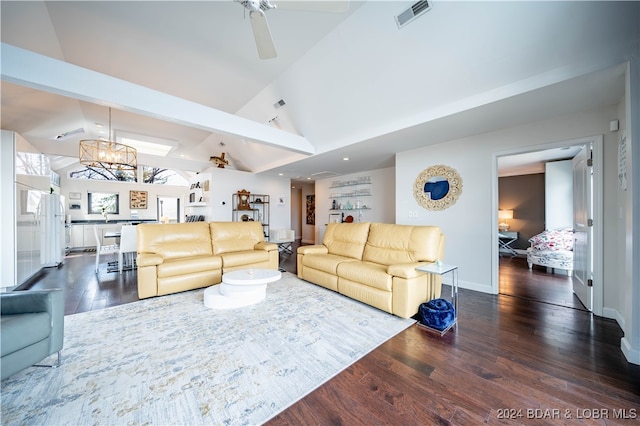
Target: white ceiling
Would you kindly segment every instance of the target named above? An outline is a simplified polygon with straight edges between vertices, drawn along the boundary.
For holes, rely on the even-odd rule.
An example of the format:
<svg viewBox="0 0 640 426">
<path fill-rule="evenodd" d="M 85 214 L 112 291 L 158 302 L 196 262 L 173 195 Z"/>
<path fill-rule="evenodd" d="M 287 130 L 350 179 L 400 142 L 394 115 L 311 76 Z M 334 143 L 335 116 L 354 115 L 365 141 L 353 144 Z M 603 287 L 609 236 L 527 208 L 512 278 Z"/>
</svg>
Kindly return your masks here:
<svg viewBox="0 0 640 426">
<path fill-rule="evenodd" d="M 211 165 L 208 158 L 225 151 L 232 168 L 299 179 L 323 177 L 393 166 L 396 152 L 614 103 L 624 95 L 624 68 L 620 66 L 581 67 L 573 76 L 521 87 L 478 102 L 460 102 L 473 96 L 450 98 L 452 108 L 407 110 L 412 104 L 392 95 L 403 91 L 397 76 L 385 78 L 394 68 L 386 58 L 402 47 L 391 44 L 394 36 L 413 43 L 401 57 L 420 57 L 420 43 L 430 43 L 428 62 L 435 69 L 437 64 L 468 60 L 469 51 L 454 57 L 459 48 L 442 37 L 435 44 L 423 38 L 421 31 L 448 31 L 447 19 L 459 29 L 477 25 L 477 13 L 466 16 L 459 12 L 475 5 L 434 3 L 434 9 L 398 32 L 391 16 L 413 2 L 350 2 L 348 13 L 333 13 L 280 9 L 266 11 L 279 57 L 261 62 L 256 52 L 247 15 L 241 5 L 230 0 L 215 1 L 159 2 L 80 1 L 66 2 L 1 2 L 1 38 L 2 42 L 264 124 L 276 115 L 283 130 L 304 135 L 315 147 L 316 154 L 311 156 L 198 127 L 186 126 L 114 106 L 112 124 L 115 134 L 124 132 L 171 140 L 177 147 L 165 158 L 140 155 L 140 162 L 198 172 Z M 102 102 L 88 102 L 4 81 L 1 86 L 2 128 L 18 132 L 42 152 L 54 156 L 59 167 L 71 165 L 78 153 L 78 140 L 98 137 L 95 123 L 108 124 L 108 107 Z M 537 40 L 539 26 L 547 26 L 551 32 L 574 25 L 569 41 L 591 43 L 576 23 L 561 22 L 563 13 L 575 15 L 574 5 L 560 7 L 547 3 L 539 14 L 553 16 L 557 24 L 540 18 L 520 44 L 496 30 L 505 17 L 495 17 L 494 32 L 486 31 L 455 41 L 481 58 L 484 53 L 477 46 L 491 43 L 510 43 L 508 50 L 551 68 L 563 63 L 557 51 L 531 53 L 533 40 L 545 47 L 548 40 Z M 487 45 L 486 58 L 479 62 L 460 65 L 477 69 L 474 78 L 495 90 L 514 81 L 498 79 L 511 68 L 523 70 L 522 59 L 495 52 Z M 360 81 L 372 95 L 367 99 L 349 97 L 339 84 L 348 77 L 350 87 Z M 504 7 L 489 2 L 489 6 L 522 18 L 524 4 Z M 429 68 L 405 71 L 406 79 L 429 80 Z M 359 131 L 345 134 L 345 142 L 322 130 L 348 128 L 349 123 Z M 305 82 L 303 69 L 310 63 L 324 73 Z M 354 56 L 354 62 L 335 63 L 336 46 L 341 46 L 340 54 Z M 56 135 L 83 127 L 85 133 L 54 141 Z M 260 110 L 257 105 L 272 105 L 285 94 L 285 107 Z M 332 105 L 314 103 L 324 93 L 329 95 Z M 380 125 L 385 114 L 402 125 Z M 369 73 L 352 76 L 366 61 Z M 383 15 L 385 25 L 365 25 Z M 522 72 L 522 77 L 532 75 L 545 69 Z M 290 2 L 308 9 L 310 2 Z M 484 79 L 483 70 L 497 69 Z M 596 9 L 584 16 L 601 15 Z M 475 39 L 486 33 L 487 42 Z M 438 86 L 457 84 L 443 80 Z M 509 25 L 522 26 L 517 20 Z"/>
</svg>

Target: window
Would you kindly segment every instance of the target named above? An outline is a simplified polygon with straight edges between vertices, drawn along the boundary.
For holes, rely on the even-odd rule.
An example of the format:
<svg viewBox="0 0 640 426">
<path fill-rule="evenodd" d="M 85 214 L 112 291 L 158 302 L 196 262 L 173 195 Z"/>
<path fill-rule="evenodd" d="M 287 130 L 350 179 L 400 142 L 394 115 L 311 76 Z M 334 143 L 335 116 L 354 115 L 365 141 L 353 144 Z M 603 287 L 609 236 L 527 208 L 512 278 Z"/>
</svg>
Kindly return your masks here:
<svg viewBox="0 0 640 426">
<path fill-rule="evenodd" d="M 110 193 L 88 192 L 88 214 L 119 214 L 119 193 Z"/>
<path fill-rule="evenodd" d="M 169 185 L 188 186 L 188 181 L 174 170 L 147 166 L 142 166 L 143 178 L 144 183 Z"/>
<path fill-rule="evenodd" d="M 135 182 L 137 181 L 136 175 L 136 171 L 122 170 L 112 170 L 100 168 L 84 167 L 84 168 L 70 172 L 68 177 L 75 179 L 104 180 L 114 181 Z"/>
<path fill-rule="evenodd" d="M 50 172 L 50 160 L 43 154 L 24 152 L 16 152 L 15 167 L 15 173 L 18 174 L 49 176 Z"/>
</svg>

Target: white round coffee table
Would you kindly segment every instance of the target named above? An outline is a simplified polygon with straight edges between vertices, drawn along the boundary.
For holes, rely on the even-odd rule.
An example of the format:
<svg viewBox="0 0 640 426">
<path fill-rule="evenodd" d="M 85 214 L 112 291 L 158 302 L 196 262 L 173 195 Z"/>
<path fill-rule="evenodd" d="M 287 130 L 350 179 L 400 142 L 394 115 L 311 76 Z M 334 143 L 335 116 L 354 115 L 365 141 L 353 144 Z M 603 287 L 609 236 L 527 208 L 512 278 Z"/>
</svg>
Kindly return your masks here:
<svg viewBox="0 0 640 426">
<path fill-rule="evenodd" d="M 207 288 L 204 292 L 204 305 L 209 308 L 216 309 L 231 309 L 255 304 L 263 300 L 266 296 L 267 283 L 278 281 L 281 277 L 281 271 L 269 269 L 254 268 L 234 271 L 223 274 L 222 279 L 222 283 Z"/>
</svg>

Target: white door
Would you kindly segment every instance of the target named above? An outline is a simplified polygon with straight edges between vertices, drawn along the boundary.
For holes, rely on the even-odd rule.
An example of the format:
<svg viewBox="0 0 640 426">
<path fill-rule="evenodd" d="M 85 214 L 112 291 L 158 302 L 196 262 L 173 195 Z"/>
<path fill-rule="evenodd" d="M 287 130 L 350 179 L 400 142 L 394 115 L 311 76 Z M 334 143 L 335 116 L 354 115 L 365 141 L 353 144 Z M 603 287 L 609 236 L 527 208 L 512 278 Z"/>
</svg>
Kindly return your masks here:
<svg viewBox="0 0 640 426">
<path fill-rule="evenodd" d="M 573 165 L 574 241 L 573 291 L 582 303 L 591 312 L 593 308 L 593 294 L 591 285 L 592 281 L 592 227 L 590 221 L 592 217 L 592 168 L 590 164 L 591 152 L 591 144 L 584 146 L 578 154 L 572 160 Z"/>
</svg>

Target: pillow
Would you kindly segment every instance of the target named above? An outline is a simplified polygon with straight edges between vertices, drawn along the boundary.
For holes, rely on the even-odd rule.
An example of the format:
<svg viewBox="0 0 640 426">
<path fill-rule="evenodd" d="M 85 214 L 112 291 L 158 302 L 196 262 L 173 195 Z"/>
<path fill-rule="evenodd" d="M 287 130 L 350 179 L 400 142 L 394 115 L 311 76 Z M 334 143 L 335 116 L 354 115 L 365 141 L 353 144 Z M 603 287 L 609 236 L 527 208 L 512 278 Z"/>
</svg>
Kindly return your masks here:
<svg viewBox="0 0 640 426">
<path fill-rule="evenodd" d="M 529 241 L 534 250 L 563 250 L 572 251 L 574 243 L 573 232 L 571 229 L 558 229 L 556 230 L 546 230 L 541 233 L 530 238 Z"/>
</svg>

